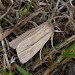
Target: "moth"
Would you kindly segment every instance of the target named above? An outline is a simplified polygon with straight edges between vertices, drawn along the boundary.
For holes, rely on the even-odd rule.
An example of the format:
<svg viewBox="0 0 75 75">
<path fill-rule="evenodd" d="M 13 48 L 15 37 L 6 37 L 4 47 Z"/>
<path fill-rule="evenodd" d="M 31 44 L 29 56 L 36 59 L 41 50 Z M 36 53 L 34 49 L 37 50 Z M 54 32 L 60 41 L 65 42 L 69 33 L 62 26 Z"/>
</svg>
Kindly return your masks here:
<svg viewBox="0 0 75 75">
<path fill-rule="evenodd" d="M 43 47 L 45 44 L 49 39 L 51 36 L 51 42 L 53 47 L 53 43 L 52 39 L 53 41 L 54 32 L 54 28 L 53 24 L 49 21 L 47 21 L 45 22 L 40 25 L 36 27 L 31 29 L 32 30 L 27 31 L 15 39 L 9 43 L 10 47 L 13 47 L 11 48 L 16 49 L 17 55 L 21 63 L 25 63 L 29 60 L 42 48 L 43 48 Z"/>
</svg>

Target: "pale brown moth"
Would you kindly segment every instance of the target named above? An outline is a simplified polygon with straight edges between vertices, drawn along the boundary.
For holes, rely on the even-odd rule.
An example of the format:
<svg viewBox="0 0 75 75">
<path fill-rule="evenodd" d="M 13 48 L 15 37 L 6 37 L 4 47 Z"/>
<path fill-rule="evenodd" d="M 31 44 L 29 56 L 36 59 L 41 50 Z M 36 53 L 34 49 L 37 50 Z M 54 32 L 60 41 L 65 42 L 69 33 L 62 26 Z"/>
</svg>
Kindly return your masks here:
<svg viewBox="0 0 75 75">
<path fill-rule="evenodd" d="M 18 57 L 21 63 L 25 63 L 33 57 L 45 44 L 48 40 L 49 40 L 50 36 L 52 41 L 54 33 L 54 28 L 53 24 L 49 21 L 47 21 L 37 27 L 34 28 L 24 33 L 14 40 L 9 43 L 12 48 L 15 49 L 16 49 Z M 53 47 L 53 41 L 51 42 L 52 44 Z"/>
</svg>

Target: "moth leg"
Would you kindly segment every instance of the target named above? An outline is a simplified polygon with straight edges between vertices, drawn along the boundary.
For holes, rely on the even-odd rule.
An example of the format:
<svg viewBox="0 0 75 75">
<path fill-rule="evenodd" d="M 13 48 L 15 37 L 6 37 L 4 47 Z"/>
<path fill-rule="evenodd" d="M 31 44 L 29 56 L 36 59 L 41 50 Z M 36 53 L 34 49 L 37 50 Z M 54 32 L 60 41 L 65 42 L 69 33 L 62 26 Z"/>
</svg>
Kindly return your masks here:
<svg viewBox="0 0 75 75">
<path fill-rule="evenodd" d="M 41 57 L 42 53 L 42 47 L 40 50 L 39 57 L 40 55 L 40 60 L 42 60 L 42 55 Z"/>
<path fill-rule="evenodd" d="M 52 33 L 51 39 L 51 43 L 53 50 L 56 50 L 53 45 L 53 37 L 54 35 Z"/>
</svg>

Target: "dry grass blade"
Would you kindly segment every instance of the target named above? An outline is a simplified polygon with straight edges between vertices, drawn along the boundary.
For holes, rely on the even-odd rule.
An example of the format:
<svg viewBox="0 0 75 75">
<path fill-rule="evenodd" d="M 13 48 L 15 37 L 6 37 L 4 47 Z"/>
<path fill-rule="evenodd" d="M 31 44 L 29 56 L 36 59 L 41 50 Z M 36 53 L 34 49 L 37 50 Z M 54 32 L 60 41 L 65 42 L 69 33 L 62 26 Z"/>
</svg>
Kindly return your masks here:
<svg viewBox="0 0 75 75">
<path fill-rule="evenodd" d="M 1 0 L 0 1 L 0 9 L 5 9 L 4 5 L 3 5 Z"/>
<path fill-rule="evenodd" d="M 11 6 L 10 6 L 5 13 L 1 16 L 0 15 L 0 20 L 8 13 L 11 8 Z"/>
<path fill-rule="evenodd" d="M 43 75 L 53 75 L 51 74 L 54 69 L 59 65 L 62 64 L 66 63 L 72 59 L 67 58 L 63 60 L 64 61 L 59 64 L 56 62 L 58 61 L 55 61 L 52 63 L 51 64 L 49 67 L 48 69 L 47 67 L 47 69 L 44 73 Z"/>
<path fill-rule="evenodd" d="M 40 9 L 36 11 L 24 19 L 22 20 L 12 28 L 11 28 L 7 30 L 3 33 L 3 39 L 6 37 L 18 28 L 22 27 L 24 25 L 30 20 L 34 17 L 38 15 L 39 13 L 43 13 L 42 12 Z M 1 36 L 0 39 L 1 41 Z"/>
<path fill-rule="evenodd" d="M 8 13 L 11 8 L 13 4 L 13 0 L 11 0 L 11 4 L 12 2 L 11 6 L 9 6 L 6 12 L 1 16 L 0 15 L 0 20 Z"/>
<path fill-rule="evenodd" d="M 52 24 L 53 23 L 51 23 L 48 21 L 35 28 L 31 29 L 31 30 L 26 32 L 26 34 L 25 32 L 23 36 L 23 34 L 19 37 L 11 42 L 10 41 L 10 46 L 14 48 L 16 48 L 17 45 L 17 54 L 21 62 L 24 63 L 26 62 L 34 56 L 44 45 L 49 39 L 49 38 L 54 36 L 52 36 L 54 33 L 54 28 Z M 37 36 L 38 35 L 40 36 Z"/>
<path fill-rule="evenodd" d="M 4 61 L 5 59 L 4 64 L 6 63 L 10 69 L 9 59 L 8 61 L 8 59 L 6 50 L 5 45 L 5 44 L 4 40 L 1 40 L 1 42 L 4 54 Z M 2 31 L 3 31 L 0 25 L 0 36 L 2 39 Z M 5 65 L 4 66 L 5 68 Z"/>
</svg>

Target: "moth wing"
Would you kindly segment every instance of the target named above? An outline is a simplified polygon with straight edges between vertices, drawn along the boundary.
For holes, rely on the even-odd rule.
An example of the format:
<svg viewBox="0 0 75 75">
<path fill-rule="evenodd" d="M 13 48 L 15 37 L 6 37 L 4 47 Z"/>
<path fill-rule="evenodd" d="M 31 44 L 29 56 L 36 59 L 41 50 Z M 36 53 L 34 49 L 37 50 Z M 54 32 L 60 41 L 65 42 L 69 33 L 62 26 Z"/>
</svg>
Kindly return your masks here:
<svg viewBox="0 0 75 75">
<path fill-rule="evenodd" d="M 10 41 L 10 46 L 15 49 L 16 47 L 17 54 L 19 58 L 19 60 L 23 63 L 27 62 L 29 60 L 41 49 L 51 36 L 53 32 L 53 26 L 49 24 L 51 23 L 47 22 L 49 21 L 45 22 L 39 26 L 28 31 L 23 34 L 11 42 Z"/>
<path fill-rule="evenodd" d="M 52 27 L 53 29 L 52 24 L 50 27 L 49 24 L 45 24 L 47 25 L 43 25 L 43 27 L 37 29 L 39 29 L 36 33 L 35 30 L 33 35 L 23 39 L 20 43 L 21 43 L 21 47 L 20 45 L 19 48 L 18 52 L 21 52 L 22 51 L 22 52 L 28 48 L 31 46 L 32 46 L 42 38 L 48 33 L 50 33 L 48 32 L 52 33 Z M 30 35 L 31 35 L 31 34 L 30 33 Z M 21 49 L 22 49 L 22 50 L 21 50 Z M 23 50 L 23 49 L 24 49 L 24 50 Z"/>
<path fill-rule="evenodd" d="M 51 33 L 48 33 L 37 42 L 32 46 L 30 46 L 30 47 L 26 49 L 22 48 L 23 42 L 21 42 L 18 46 L 16 52 L 17 50 L 17 54 L 19 59 L 21 63 L 25 63 L 33 57 L 45 44 L 49 39 L 51 37 Z M 20 47 L 21 47 L 21 48 L 20 49 Z"/>
<path fill-rule="evenodd" d="M 19 43 L 25 38 L 25 39 L 33 36 L 31 36 L 35 34 L 36 35 L 37 31 L 39 33 L 38 31 L 41 31 L 41 29 L 44 29 L 45 30 L 44 28 L 47 28 L 48 27 L 48 21 L 43 23 L 43 24 L 41 24 L 41 25 L 32 29 L 31 30 L 27 31 L 9 43 L 10 47 L 12 47 L 13 49 L 16 49 Z M 45 27 L 43 28 L 43 27 Z M 50 30 L 49 28 L 48 28 Z M 39 35 L 39 34 L 38 34 Z"/>
<path fill-rule="evenodd" d="M 9 43 L 10 47 L 13 47 L 11 48 L 16 49 L 18 44 L 31 33 L 37 29 L 38 28 L 34 28 L 32 29 L 28 31 L 27 31 L 15 39 Z"/>
</svg>

